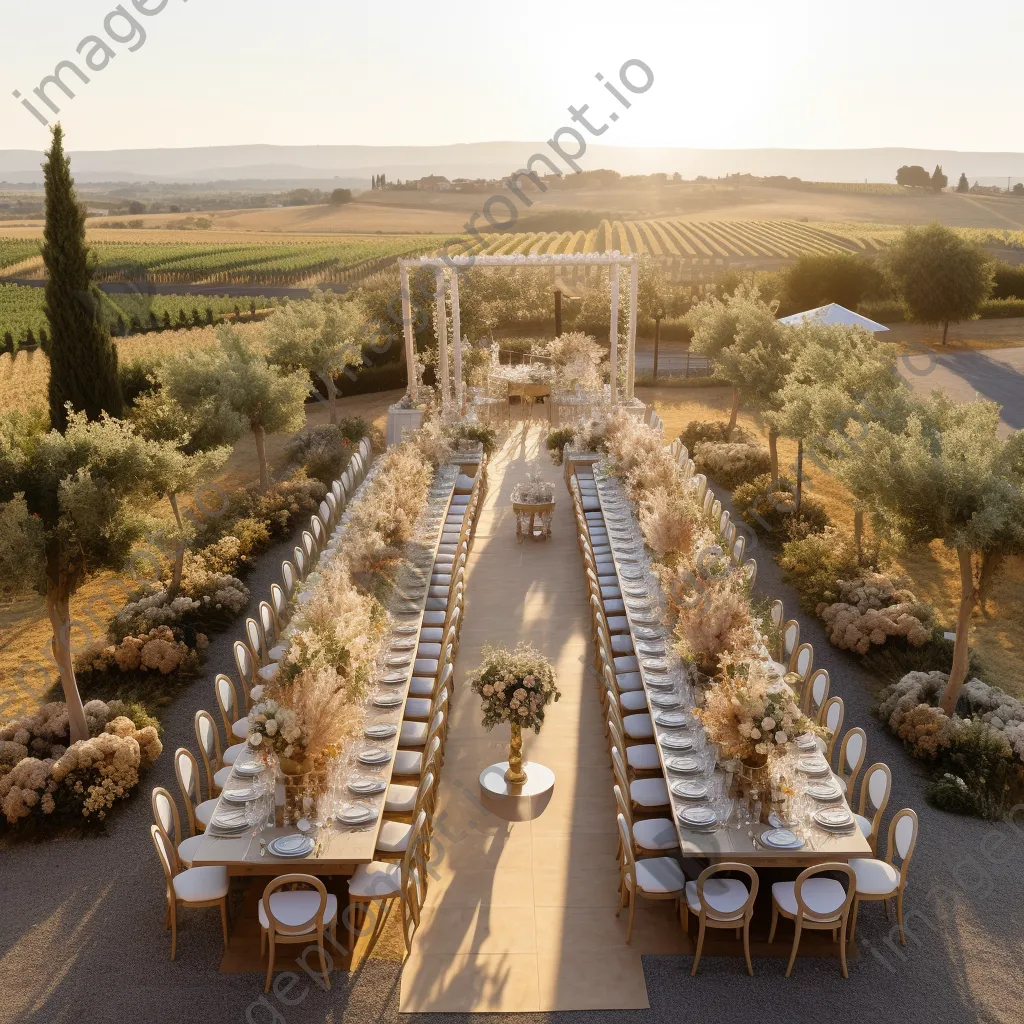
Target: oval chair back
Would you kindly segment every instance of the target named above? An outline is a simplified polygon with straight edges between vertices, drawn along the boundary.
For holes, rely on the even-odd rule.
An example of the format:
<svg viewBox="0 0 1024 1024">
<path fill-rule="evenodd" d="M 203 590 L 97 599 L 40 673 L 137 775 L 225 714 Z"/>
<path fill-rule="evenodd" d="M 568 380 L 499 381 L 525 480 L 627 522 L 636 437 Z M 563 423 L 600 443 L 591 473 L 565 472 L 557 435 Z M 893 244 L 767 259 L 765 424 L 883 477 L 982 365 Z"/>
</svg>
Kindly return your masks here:
<svg viewBox="0 0 1024 1024">
<path fill-rule="evenodd" d="M 714 499 L 714 493 L 709 488 L 705 493 L 702 502 L 703 510 L 705 518 L 710 518 Z"/>
<path fill-rule="evenodd" d="M 742 570 L 749 586 L 753 586 L 756 580 L 757 574 L 757 561 L 753 558 L 749 558 L 743 565 Z"/>
<path fill-rule="evenodd" d="M 237 673 L 242 690 L 248 702 L 248 696 L 256 682 L 255 675 L 256 670 L 254 657 L 248 644 L 243 641 L 237 640 L 233 642 L 233 650 Z M 237 705 L 232 713 L 238 713 Z M 232 736 L 229 728 L 227 735 Z"/>
<path fill-rule="evenodd" d="M 185 837 L 182 833 L 179 811 L 173 798 L 169 791 L 162 787 L 154 787 L 151 797 L 151 804 L 155 823 L 170 837 L 172 846 L 176 847 Z"/>
<path fill-rule="evenodd" d="M 218 731 L 212 715 L 206 710 L 200 710 L 195 713 L 194 726 L 207 783 L 207 791 L 213 796 L 215 787 L 214 776 L 220 767 L 221 749 Z"/>
<path fill-rule="evenodd" d="M 306 935 L 315 928 L 318 939 L 322 942 L 323 919 L 327 904 L 327 892 L 322 880 L 312 875 L 296 873 L 279 876 L 271 880 L 265 887 L 262 900 L 264 912 L 271 927 L 270 931 L 280 936 L 297 936 Z M 285 922 L 276 917 L 273 911 L 272 894 L 285 886 L 294 887 L 304 886 L 314 889 L 320 898 L 317 908 L 304 922 Z"/>
<path fill-rule="evenodd" d="M 244 629 L 246 639 L 253 659 L 257 668 L 266 664 L 266 653 L 264 637 L 261 632 L 260 624 L 253 617 L 246 617 Z"/>
<path fill-rule="evenodd" d="M 745 552 L 746 537 L 742 535 L 735 539 L 733 544 L 731 553 L 733 562 L 736 566 L 742 565 Z"/>
<path fill-rule="evenodd" d="M 731 514 L 728 510 L 723 509 L 720 513 L 718 520 L 719 529 L 719 533 L 725 537 L 727 534 L 727 530 L 730 524 Z"/>
<path fill-rule="evenodd" d="M 307 530 L 302 532 L 301 539 L 302 547 L 306 555 L 307 563 L 307 573 L 312 566 L 316 559 L 318 549 L 313 535 Z"/>
<path fill-rule="evenodd" d="M 817 724 L 824 726 L 830 732 L 830 736 L 826 743 L 825 757 L 831 763 L 834 749 L 843 723 L 845 711 L 844 703 L 840 697 L 834 696 L 828 699 L 820 710 Z"/>
<path fill-rule="evenodd" d="M 183 747 L 176 750 L 174 758 L 175 774 L 185 803 L 189 827 L 189 836 L 196 835 L 196 823 L 194 811 L 195 806 L 201 802 L 201 795 L 199 787 L 198 765 L 194 756 L 188 749 Z"/>
<path fill-rule="evenodd" d="M 336 479 L 331 486 L 331 493 L 334 495 L 336 502 L 341 503 L 343 496 L 343 491 L 342 484 L 340 479 Z"/>
<path fill-rule="evenodd" d="M 847 731 L 844 737 L 840 748 L 839 763 L 839 776 L 845 785 L 848 797 L 852 798 L 858 775 L 863 765 L 866 753 L 866 733 L 861 727 L 854 727 Z"/>
<path fill-rule="evenodd" d="M 816 719 L 821 708 L 828 696 L 830 687 L 830 678 L 827 669 L 820 668 L 814 670 L 803 690 L 801 698 L 801 710 L 811 718 Z"/>
<path fill-rule="evenodd" d="M 321 502 L 318 509 L 320 518 L 324 526 L 329 529 L 333 524 L 334 512 L 333 510 L 335 506 L 332 504 L 334 500 L 332 492 L 328 491 L 324 498 Z"/>
<path fill-rule="evenodd" d="M 284 589 L 280 584 L 272 583 L 270 587 L 270 604 L 274 618 L 274 630 L 275 638 L 279 640 L 288 617 L 288 609 Z"/>
<path fill-rule="evenodd" d="M 310 531 L 314 542 L 315 550 L 319 552 L 323 550 L 327 539 L 327 535 L 324 522 L 319 514 L 315 514 L 311 517 L 310 524 Z"/>
<path fill-rule="evenodd" d="M 813 647 L 808 643 L 801 643 L 793 652 L 788 665 L 789 671 L 797 674 L 802 681 L 806 681 L 813 665 Z"/>
<path fill-rule="evenodd" d="M 913 809 L 905 808 L 897 812 L 890 822 L 885 860 L 895 868 L 898 866 L 901 889 L 905 886 L 909 864 L 915 850 L 919 826 L 917 814 Z"/>
<path fill-rule="evenodd" d="M 796 879 L 794 891 L 799 919 L 804 927 L 823 924 L 831 927 L 832 923 L 841 919 L 844 924 L 855 894 L 856 878 L 852 869 L 846 863 L 834 862 L 814 865 L 803 870 Z M 826 912 L 820 912 L 811 907 L 804 898 L 803 889 L 810 879 L 819 876 L 834 873 L 845 874 L 847 881 L 845 899 L 839 906 Z"/>
<path fill-rule="evenodd" d="M 695 887 L 699 909 L 697 913 L 699 925 L 698 941 L 690 976 L 695 976 L 700 961 L 706 928 L 728 929 L 742 928 L 746 963 L 749 976 L 753 976 L 749 942 L 749 927 L 759 886 L 759 878 L 756 871 L 749 865 L 737 862 L 724 862 L 714 864 L 703 870 L 696 880 Z M 730 879 L 734 884 L 728 887 L 719 881 L 720 892 L 715 892 L 715 876 L 726 874 L 745 874 L 749 884 L 745 885 L 747 892 L 746 900 L 737 907 L 734 897 L 729 900 L 729 905 L 720 904 L 716 906 L 715 900 L 721 898 L 725 891 L 736 890 L 736 886 L 744 883 L 735 879 Z M 684 895 L 684 929 L 687 912 L 695 912 Z M 708 890 L 708 882 L 712 882 L 710 893 Z"/>
<path fill-rule="evenodd" d="M 784 608 L 781 600 L 776 599 L 771 602 L 770 609 L 770 616 L 773 627 L 781 632 L 784 615 Z"/>
<path fill-rule="evenodd" d="M 235 689 L 230 679 L 221 672 L 215 678 L 215 693 L 226 736 L 230 738 L 234 736 L 233 729 L 234 722 L 238 716 L 238 703 Z"/>
<path fill-rule="evenodd" d="M 269 602 L 261 601 L 258 607 L 258 620 L 262 634 L 261 639 L 265 649 L 261 652 L 265 664 L 270 664 L 270 649 L 274 647 L 278 639 L 277 628 L 277 620 L 272 606 Z"/>
<path fill-rule="evenodd" d="M 800 643 L 800 630 L 799 621 L 792 619 L 787 621 L 783 627 L 782 636 L 782 656 L 779 661 L 788 666 L 794 654 Z"/>
<path fill-rule="evenodd" d="M 713 524 L 717 524 L 720 522 L 722 511 L 722 501 L 716 498 L 712 500 L 711 509 L 711 518 Z"/>
<path fill-rule="evenodd" d="M 286 607 L 288 601 L 294 593 L 297 580 L 297 572 L 294 564 L 288 560 L 282 561 L 282 589 Z"/>
<path fill-rule="evenodd" d="M 298 581 L 304 580 L 308 572 L 309 566 L 308 560 L 302 547 L 296 546 L 293 550 L 293 562 L 295 569 L 295 574 Z"/>
<path fill-rule="evenodd" d="M 151 836 L 157 851 L 158 857 L 164 872 L 168 902 L 172 905 L 176 898 L 173 881 L 175 876 L 181 872 L 181 865 L 174 845 L 167 833 L 159 826 L 155 824 L 150 827 Z"/>
<path fill-rule="evenodd" d="M 873 856 L 877 856 L 877 842 L 880 820 L 887 806 L 891 791 L 891 771 L 886 764 L 879 762 L 868 768 L 861 784 L 860 797 L 857 813 L 869 823 L 871 830 L 868 840 L 871 845 Z"/>
</svg>

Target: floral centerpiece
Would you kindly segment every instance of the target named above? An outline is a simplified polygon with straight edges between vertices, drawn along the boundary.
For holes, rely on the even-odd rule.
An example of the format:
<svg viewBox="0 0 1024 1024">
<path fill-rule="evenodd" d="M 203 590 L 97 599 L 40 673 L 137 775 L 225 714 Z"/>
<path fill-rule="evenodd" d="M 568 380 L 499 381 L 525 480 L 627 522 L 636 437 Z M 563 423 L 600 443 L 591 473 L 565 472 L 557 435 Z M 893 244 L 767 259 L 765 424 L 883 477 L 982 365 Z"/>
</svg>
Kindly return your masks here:
<svg viewBox="0 0 1024 1024">
<path fill-rule="evenodd" d="M 550 703 L 558 701 L 561 695 L 557 687 L 553 665 L 531 645 L 520 642 L 512 652 L 503 647 L 484 646 L 483 662 L 469 677 L 469 686 L 481 697 L 484 727 L 489 731 L 499 724 L 509 722 L 511 730 L 509 766 L 505 776 L 507 783 L 520 784 L 526 781 L 522 758 L 522 729 L 527 728 L 539 733 L 545 718 L 545 709 Z"/>
<path fill-rule="evenodd" d="M 554 484 L 549 481 L 543 480 L 538 472 L 531 472 L 526 481 L 522 481 L 515 485 L 511 497 L 512 503 L 531 504 L 546 504 L 554 502 Z"/>
<path fill-rule="evenodd" d="M 790 685 L 797 677 L 790 675 L 785 681 L 772 674 L 765 663 L 755 658 L 721 655 L 723 677 L 704 692 L 703 705 L 694 711 L 704 726 L 710 740 L 718 745 L 724 755 L 740 759 L 747 768 L 758 769 L 789 752 L 797 736 L 806 733 L 819 733 L 819 729 L 800 709 Z"/>
</svg>

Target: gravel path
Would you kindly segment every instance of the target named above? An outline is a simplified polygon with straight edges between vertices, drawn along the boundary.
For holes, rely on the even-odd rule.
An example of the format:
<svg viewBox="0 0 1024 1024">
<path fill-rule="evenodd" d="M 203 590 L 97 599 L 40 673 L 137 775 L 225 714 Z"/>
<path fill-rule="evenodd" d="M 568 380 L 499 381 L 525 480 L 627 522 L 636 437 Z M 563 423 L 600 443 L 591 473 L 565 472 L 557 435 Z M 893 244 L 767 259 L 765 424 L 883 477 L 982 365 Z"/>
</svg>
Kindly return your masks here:
<svg viewBox="0 0 1024 1024">
<path fill-rule="evenodd" d="M 176 792 L 171 754 L 178 745 L 194 746 L 192 718 L 198 707 L 215 708 L 211 679 L 218 670 L 233 674 L 231 643 L 241 631 L 241 620 L 212 644 L 204 676 L 183 693 L 165 717 L 165 752 L 128 806 L 119 809 L 106 835 L 84 840 L 12 845 L 0 852 L 0 1022 L 125 1021 L 375 1022 L 397 1020 L 399 964 L 372 960 L 353 976 L 334 974 L 334 990 L 326 994 L 305 974 L 285 998 L 262 997 L 262 975 L 220 974 L 221 936 L 215 910 L 180 913 L 177 961 L 169 961 L 169 938 L 163 931 L 163 882 L 149 836 L 149 790 L 158 783 Z M 788 945 L 783 939 L 778 958 L 756 960 L 754 979 L 747 978 L 741 960 L 705 958 L 696 980 L 689 977 L 689 958 L 647 957 L 644 963 L 651 1008 L 639 1012 L 527 1015 L 527 1020 L 582 1022 L 630 1020 L 643 1024 L 689 1020 L 704 1022 L 818 1020 L 856 1024 L 873 1014 L 883 1020 L 1019 1023 L 1024 999 L 1021 965 L 1024 916 L 1024 846 L 1014 828 L 944 814 L 926 806 L 920 769 L 870 714 L 869 679 L 856 660 L 830 647 L 818 622 L 800 614 L 802 638 L 814 643 L 818 663 L 830 669 L 833 690 L 846 701 L 846 726 L 861 725 L 868 733 L 868 763 L 883 759 L 893 768 L 894 784 L 890 811 L 912 805 L 921 817 L 921 832 L 906 904 L 910 940 L 906 950 L 888 943 L 889 928 L 877 903 L 863 908 L 858 929 L 861 957 L 844 983 L 835 960 L 799 959 L 792 979 L 783 979 Z M 783 585 L 773 559 L 758 551 L 758 591 L 783 598 L 788 616 L 799 608 L 795 593 Z M 254 606 L 277 577 L 290 543 L 268 552 L 248 580 Z"/>
</svg>

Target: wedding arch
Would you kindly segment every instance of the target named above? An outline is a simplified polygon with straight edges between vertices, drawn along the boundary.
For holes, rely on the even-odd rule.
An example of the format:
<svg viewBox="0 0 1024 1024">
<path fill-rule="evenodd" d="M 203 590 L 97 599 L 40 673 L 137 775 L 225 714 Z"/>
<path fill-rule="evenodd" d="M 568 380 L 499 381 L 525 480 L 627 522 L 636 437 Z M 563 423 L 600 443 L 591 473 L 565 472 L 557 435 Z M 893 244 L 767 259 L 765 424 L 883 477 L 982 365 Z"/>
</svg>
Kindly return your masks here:
<svg viewBox="0 0 1024 1024">
<path fill-rule="evenodd" d="M 609 343 L 610 347 L 611 405 L 619 404 L 618 368 L 619 344 L 620 268 L 627 267 L 629 272 L 628 291 L 629 310 L 626 347 L 625 403 L 633 403 L 634 394 L 635 355 L 639 261 L 637 257 L 614 251 L 607 253 L 573 254 L 537 254 L 429 256 L 399 260 L 405 349 L 410 388 L 415 388 L 415 351 L 409 273 L 410 269 L 429 267 L 435 270 L 436 329 L 438 344 L 437 380 L 442 403 L 446 406 L 454 400 L 461 408 L 462 368 L 462 341 L 459 296 L 459 271 L 482 267 L 522 267 L 609 266 L 611 286 Z M 452 313 L 453 367 L 449 373 L 447 304 L 449 289 Z"/>
</svg>

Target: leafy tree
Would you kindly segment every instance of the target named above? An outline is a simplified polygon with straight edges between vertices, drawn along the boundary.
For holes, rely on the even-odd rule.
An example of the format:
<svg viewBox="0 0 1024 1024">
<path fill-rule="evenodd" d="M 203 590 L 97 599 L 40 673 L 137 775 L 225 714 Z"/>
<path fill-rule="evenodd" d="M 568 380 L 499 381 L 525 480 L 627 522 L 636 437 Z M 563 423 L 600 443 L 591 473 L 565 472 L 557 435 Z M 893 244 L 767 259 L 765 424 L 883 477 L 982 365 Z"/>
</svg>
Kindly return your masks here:
<svg viewBox="0 0 1024 1024">
<path fill-rule="evenodd" d="M 950 324 L 974 317 L 992 289 L 994 269 L 990 259 L 981 247 L 963 238 L 954 231 L 937 223 L 922 227 L 907 227 L 900 238 L 882 253 L 883 265 L 911 320 L 925 324 L 943 324 L 942 343 L 946 343 Z"/>
<path fill-rule="evenodd" d="M 867 423 L 854 441 L 849 432 L 834 435 L 837 474 L 856 496 L 871 508 L 877 533 L 906 544 L 926 544 L 939 540 L 956 552 L 960 571 L 960 600 L 951 673 L 940 706 L 951 716 L 968 671 L 968 636 L 971 617 L 979 599 L 980 576 L 986 558 L 1024 551 L 1024 433 L 1019 432 L 1006 441 L 998 436 L 999 408 L 995 403 L 979 401 L 957 404 L 938 391 L 927 400 L 901 398 L 909 414 L 891 421 Z"/>
<path fill-rule="evenodd" d="M 154 461 L 154 491 L 168 499 L 177 527 L 176 552 L 169 592 L 176 593 L 180 586 L 184 559 L 190 535 L 179 509 L 178 494 L 193 491 L 225 463 L 231 453 L 231 446 L 245 428 L 241 418 L 227 407 L 211 403 L 197 406 L 191 415 L 161 389 L 141 396 L 132 410 L 132 421 L 140 434 L 151 441 L 163 442 Z"/>
<path fill-rule="evenodd" d="M 138 201 L 133 201 L 129 203 L 128 213 L 135 216 L 147 213 L 147 207 L 142 203 Z"/>
<path fill-rule="evenodd" d="M 968 193 L 970 190 L 969 182 L 965 173 L 961 173 L 956 190 L 959 193 Z"/>
<path fill-rule="evenodd" d="M 130 560 L 134 544 L 143 537 L 149 523 L 144 510 L 151 503 L 155 487 L 154 463 L 162 448 L 142 438 L 129 423 L 106 417 L 90 422 L 83 412 L 68 412 L 64 433 L 42 429 L 42 422 L 12 412 L 0 419 L 0 589 L 12 595 L 30 586 L 45 595 L 47 613 L 53 631 L 52 651 L 59 669 L 68 712 L 72 742 L 89 737 L 72 661 L 70 599 L 90 574 L 103 569 L 122 570 Z"/>
<path fill-rule="evenodd" d="M 789 265 L 783 274 L 786 303 L 798 312 L 834 302 L 854 310 L 867 296 L 878 292 L 882 283 L 881 273 L 868 261 L 852 253 L 831 253 L 823 255 L 805 254 Z"/>
<path fill-rule="evenodd" d="M 904 165 L 897 170 L 896 180 L 899 185 L 930 188 L 932 184 L 932 178 L 924 168 L 918 165 Z"/>
<path fill-rule="evenodd" d="M 86 209 L 78 202 L 68 159 L 63 152 L 64 132 L 59 123 L 52 128 L 52 143 L 44 166 L 46 209 L 42 255 L 47 273 L 45 292 L 45 312 L 50 328 L 49 362 L 49 400 L 50 422 L 59 431 L 67 425 L 67 405 L 95 420 L 104 412 L 114 416 L 120 415 L 123 405 L 118 379 L 116 350 L 100 317 L 101 303 L 91 276 L 85 239 Z"/>
<path fill-rule="evenodd" d="M 309 391 L 309 376 L 306 370 L 284 373 L 269 362 L 259 349 L 248 342 L 246 334 L 237 327 L 222 325 L 216 329 L 219 346 L 199 350 L 166 361 L 158 370 L 157 375 L 168 396 L 188 413 L 198 417 L 212 407 L 232 411 L 253 433 L 258 458 L 261 490 L 269 488 L 270 479 L 265 447 L 265 433 L 290 432 L 300 429 L 305 420 L 304 403 Z"/>
<path fill-rule="evenodd" d="M 351 202 L 353 197 L 350 189 L 339 188 L 332 191 L 329 198 L 329 204 L 339 206 Z"/>
<path fill-rule="evenodd" d="M 335 296 L 322 292 L 315 292 L 311 300 L 290 303 L 278 309 L 264 322 L 270 361 L 290 371 L 301 367 L 316 380 L 322 381 L 327 393 L 331 423 L 337 423 L 337 390 L 334 377 L 348 367 L 359 367 L 362 362 L 361 336 L 364 321 L 359 308 L 354 302 L 342 302 Z"/>
<path fill-rule="evenodd" d="M 713 296 L 694 307 L 684 319 L 693 333 L 691 348 L 714 359 L 717 374 L 729 380 L 734 391 L 729 423 L 730 431 L 734 430 L 742 396 L 763 414 L 775 408 L 780 391 L 792 367 L 792 331 L 775 318 L 776 307 L 760 300 L 757 290 L 744 287 L 722 300 Z M 777 430 L 769 423 L 769 445 L 772 481 L 778 480 Z"/>
<path fill-rule="evenodd" d="M 939 193 L 948 186 L 948 176 L 944 174 L 940 165 L 936 165 L 935 169 L 930 180 L 930 185 L 933 191 Z"/>
<path fill-rule="evenodd" d="M 809 447 L 809 459 L 816 464 L 826 466 L 833 452 L 831 438 L 845 437 L 848 425 L 881 420 L 901 422 L 906 416 L 909 389 L 896 370 L 896 353 L 893 346 L 880 343 L 873 335 L 857 326 L 828 325 L 812 321 L 795 326 L 792 347 L 795 354 L 791 370 L 777 396 L 776 408 L 766 413 L 766 418 L 779 434 L 797 438 Z M 864 513 L 859 507 L 854 513 L 854 533 L 859 557 Z M 796 495 L 798 502 L 802 491 L 802 462 L 798 467 Z"/>
</svg>

